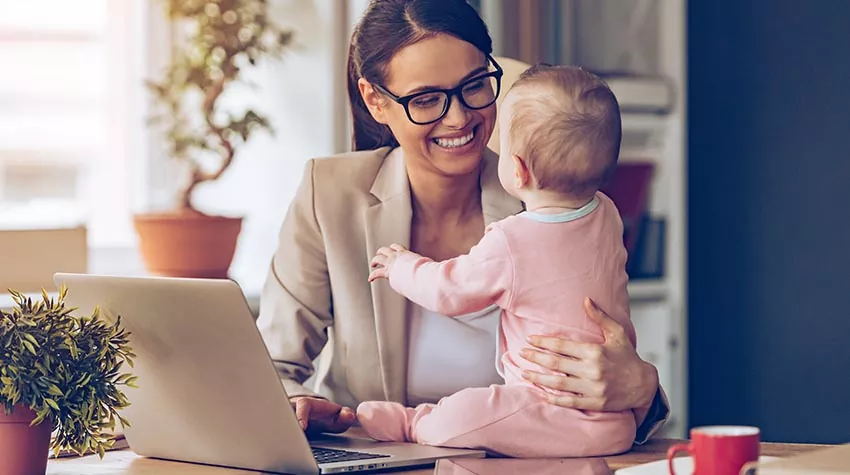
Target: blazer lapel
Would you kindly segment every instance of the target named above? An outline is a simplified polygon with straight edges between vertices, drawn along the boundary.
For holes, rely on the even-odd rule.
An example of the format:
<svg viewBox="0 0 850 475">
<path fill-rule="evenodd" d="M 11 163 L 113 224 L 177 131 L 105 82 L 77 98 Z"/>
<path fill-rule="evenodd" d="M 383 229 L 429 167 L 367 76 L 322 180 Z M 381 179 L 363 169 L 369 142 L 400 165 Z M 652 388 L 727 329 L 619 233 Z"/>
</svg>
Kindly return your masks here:
<svg viewBox="0 0 850 475">
<path fill-rule="evenodd" d="M 409 183 L 401 149 L 397 147 L 386 156 L 370 191 L 380 201 L 367 209 L 365 215 L 367 252 L 370 261 L 379 247 L 397 243 L 409 248 L 412 213 Z M 375 314 L 375 321 L 384 395 L 388 401 L 406 403 L 408 338 L 407 328 L 406 299 L 391 288 L 387 281 L 382 279 L 371 284 L 371 291 Z"/>
</svg>

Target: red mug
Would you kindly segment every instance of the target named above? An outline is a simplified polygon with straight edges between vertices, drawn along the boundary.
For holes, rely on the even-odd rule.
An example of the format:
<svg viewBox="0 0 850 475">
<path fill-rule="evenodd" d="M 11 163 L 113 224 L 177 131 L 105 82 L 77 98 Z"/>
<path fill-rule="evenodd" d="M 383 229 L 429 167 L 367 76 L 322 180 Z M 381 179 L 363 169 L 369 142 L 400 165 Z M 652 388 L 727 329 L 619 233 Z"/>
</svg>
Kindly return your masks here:
<svg viewBox="0 0 850 475">
<path fill-rule="evenodd" d="M 691 439 L 690 444 L 681 444 L 670 447 L 667 453 L 668 466 L 670 474 L 674 474 L 673 459 L 676 453 L 686 451 L 692 456 L 694 468 L 693 475 L 739 475 L 742 468 L 749 462 L 754 462 L 758 460 L 759 456 L 760 430 L 756 427 L 742 426 L 708 426 L 694 428 L 690 431 Z"/>
</svg>

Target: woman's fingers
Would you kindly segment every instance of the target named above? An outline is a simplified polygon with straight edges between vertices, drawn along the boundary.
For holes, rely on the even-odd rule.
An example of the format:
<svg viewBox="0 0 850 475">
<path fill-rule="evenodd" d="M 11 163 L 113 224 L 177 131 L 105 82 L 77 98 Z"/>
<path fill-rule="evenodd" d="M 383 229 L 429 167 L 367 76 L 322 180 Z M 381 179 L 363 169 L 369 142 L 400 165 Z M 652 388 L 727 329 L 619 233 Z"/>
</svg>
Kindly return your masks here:
<svg viewBox="0 0 850 475">
<path fill-rule="evenodd" d="M 532 349 L 526 348 L 520 351 L 520 357 L 537 364 L 545 368 L 562 373 L 569 374 L 574 374 L 580 367 L 579 362 L 574 359 L 570 359 L 539 351 Z"/>
<path fill-rule="evenodd" d="M 599 380 L 600 376 L 599 371 L 595 370 L 593 365 L 589 365 L 580 360 L 546 353 L 531 349 L 524 349 L 519 353 L 524 359 L 556 372 L 588 379 L 593 381 Z"/>
<path fill-rule="evenodd" d="M 309 397 L 300 397 L 294 399 L 295 413 L 302 430 L 308 430 L 312 432 L 342 432 L 348 429 L 355 421 L 355 416 L 354 411 L 349 408 L 341 406 L 330 401 Z"/>
<path fill-rule="evenodd" d="M 613 340 L 618 341 L 627 339 L 625 328 L 595 304 L 595 302 L 587 296 L 584 300 L 584 305 L 585 313 L 601 327 L 606 343 Z"/>
<path fill-rule="evenodd" d="M 399 244 L 392 244 L 390 247 L 391 250 L 398 252 L 403 252 L 408 250 L 403 246 Z"/>
<path fill-rule="evenodd" d="M 548 374 L 531 371 L 523 371 L 522 376 L 528 381 L 543 387 L 554 390 L 568 393 L 570 394 L 555 394 L 547 393 L 548 400 L 552 403 L 560 406 L 581 409 L 600 408 L 604 406 L 604 401 L 602 397 L 602 383 L 566 375 Z"/>
<path fill-rule="evenodd" d="M 554 390 L 570 392 L 576 394 L 581 394 L 583 384 L 580 379 L 564 375 L 556 375 L 527 370 L 522 372 L 522 377 L 526 380 L 535 384 Z"/>
<path fill-rule="evenodd" d="M 627 331 L 631 330 L 610 317 L 591 300 L 586 298 L 583 306 L 588 317 L 601 326 L 605 342 L 601 344 L 577 342 L 558 337 L 544 336 L 531 336 L 528 340 L 533 347 L 521 351 L 522 358 L 562 375 L 550 375 L 532 376 L 527 379 L 541 386 L 561 391 L 561 393 L 550 395 L 549 400 L 556 405 L 586 410 L 618 411 L 648 406 L 657 391 L 657 377 L 653 377 L 654 367 L 643 362 L 637 354 Z"/>
<path fill-rule="evenodd" d="M 535 347 L 573 358 L 582 360 L 597 361 L 602 357 L 603 346 L 617 346 L 621 343 L 630 344 L 624 327 L 602 310 L 590 299 L 586 297 L 584 304 L 586 314 L 602 328 L 606 343 L 601 344 L 575 342 L 564 338 L 534 335 L 529 337 L 528 342 Z"/>
<path fill-rule="evenodd" d="M 316 428 L 322 432 L 333 433 L 339 433 L 344 432 L 350 428 L 354 423 L 356 418 L 353 409 L 346 407 L 342 407 L 339 411 L 324 419 L 319 420 Z"/>
<path fill-rule="evenodd" d="M 570 358 L 582 360 L 591 360 L 599 358 L 602 347 L 597 344 L 578 342 L 559 337 L 537 336 L 530 336 L 527 341 L 535 347 L 555 353 Z"/>
<path fill-rule="evenodd" d="M 297 398 L 293 403 L 295 410 L 296 417 L 302 430 L 306 431 L 309 425 L 311 410 L 310 398 Z"/>
</svg>

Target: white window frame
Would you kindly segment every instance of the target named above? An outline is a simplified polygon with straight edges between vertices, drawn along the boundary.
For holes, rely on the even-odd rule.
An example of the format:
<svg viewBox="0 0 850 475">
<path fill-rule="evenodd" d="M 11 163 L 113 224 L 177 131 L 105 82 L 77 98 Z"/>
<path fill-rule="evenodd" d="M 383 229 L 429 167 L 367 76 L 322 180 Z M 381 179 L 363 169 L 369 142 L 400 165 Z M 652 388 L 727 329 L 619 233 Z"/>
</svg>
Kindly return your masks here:
<svg viewBox="0 0 850 475">
<path fill-rule="evenodd" d="M 120 20 L 110 24 L 109 34 L 111 47 L 109 52 L 111 65 L 121 65 L 110 69 L 110 103 L 119 105 L 110 109 L 111 123 L 116 124 L 116 132 L 124 139 L 110 141 L 109 152 L 122 155 L 124 160 L 114 160 L 109 169 L 101 170 L 101 177 L 109 183 L 107 189 L 116 196 L 121 196 L 120 186 L 126 186 L 129 192 L 123 195 L 124 201 L 119 203 L 99 200 L 97 196 L 106 196 L 103 190 L 90 196 L 92 215 L 89 222 L 94 229 L 116 220 L 113 216 L 120 216 L 123 227 L 112 239 L 89 239 L 89 272 L 115 274 L 140 275 L 146 273 L 138 249 L 138 238 L 133 227 L 133 215 L 161 208 L 170 204 L 177 186 L 176 166 L 166 154 L 164 136 L 146 124 L 152 99 L 142 81 L 157 79 L 167 67 L 171 56 L 173 27 L 165 16 L 161 3 L 150 0 L 109 1 L 110 17 Z"/>
<path fill-rule="evenodd" d="M 107 79 L 106 138 L 102 156 L 89 162 L 91 180 L 86 183 L 87 189 L 83 197 L 85 215 L 82 220 L 87 227 L 94 271 L 107 271 L 114 267 L 115 261 L 132 263 L 131 268 L 123 265 L 127 273 L 142 271 L 137 254 L 137 239 L 132 222 L 133 213 L 147 211 L 157 201 L 174 189 L 172 173 L 162 151 L 163 141 L 146 124 L 150 100 L 143 80 L 156 78 L 163 71 L 169 58 L 172 31 L 159 2 L 150 0 L 107 0 L 106 5 L 108 22 L 104 35 L 107 59 Z M 77 39 L 79 33 L 61 31 L 38 33 L 40 40 L 47 35 L 56 39 Z M 31 155 L 34 160 L 54 160 L 53 151 L 35 151 Z M 78 162 L 73 151 L 60 161 Z M 28 33 L 14 31 L 16 39 Z M 70 223 L 55 223 L 60 227 Z"/>
</svg>

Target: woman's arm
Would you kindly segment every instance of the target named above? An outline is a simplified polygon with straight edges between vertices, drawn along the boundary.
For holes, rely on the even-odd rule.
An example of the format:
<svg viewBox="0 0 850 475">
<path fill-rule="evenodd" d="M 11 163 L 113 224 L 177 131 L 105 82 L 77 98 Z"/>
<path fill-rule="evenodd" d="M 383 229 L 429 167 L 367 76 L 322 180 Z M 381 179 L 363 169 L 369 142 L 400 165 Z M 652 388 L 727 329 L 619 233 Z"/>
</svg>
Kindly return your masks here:
<svg viewBox="0 0 850 475">
<path fill-rule="evenodd" d="M 318 395 L 301 385 L 314 372 L 313 361 L 327 342 L 327 327 L 332 324 L 331 295 L 323 238 L 315 216 L 313 172 L 313 160 L 307 162 L 302 180 L 281 227 L 278 246 L 272 260 L 269 272 L 260 298 L 260 311 L 257 324 L 289 397 Z"/>
<path fill-rule="evenodd" d="M 669 405 L 658 381 L 657 369 L 652 365 L 640 359 L 624 327 L 587 299 L 585 305 L 586 314 L 598 323 L 603 331 L 605 342 L 601 344 L 584 343 L 551 337 L 532 336 L 529 340 L 530 344 L 549 353 L 531 349 L 523 350 L 522 356 L 526 359 L 563 375 L 552 375 L 528 371 L 523 375 L 530 381 L 553 389 L 570 392 L 572 395 L 550 395 L 550 402 L 561 406 L 586 410 L 609 411 L 633 410 L 639 427 L 636 442 L 643 443 L 661 428 L 669 415 Z"/>
</svg>

